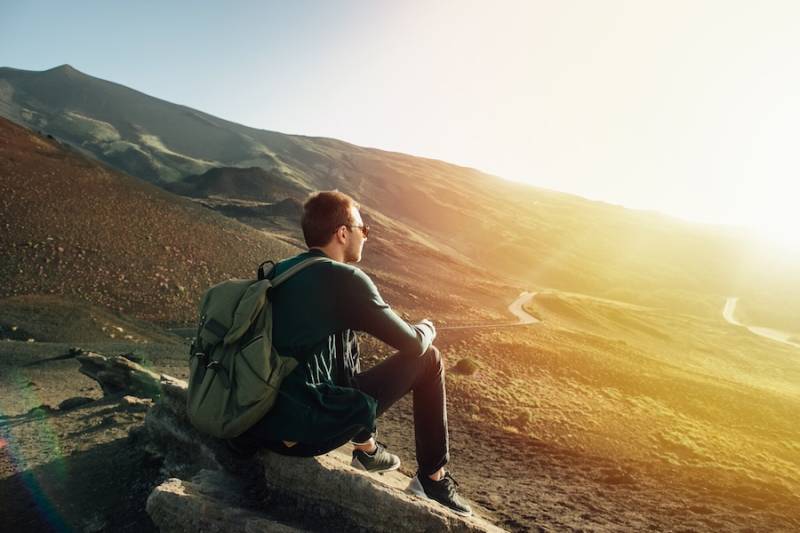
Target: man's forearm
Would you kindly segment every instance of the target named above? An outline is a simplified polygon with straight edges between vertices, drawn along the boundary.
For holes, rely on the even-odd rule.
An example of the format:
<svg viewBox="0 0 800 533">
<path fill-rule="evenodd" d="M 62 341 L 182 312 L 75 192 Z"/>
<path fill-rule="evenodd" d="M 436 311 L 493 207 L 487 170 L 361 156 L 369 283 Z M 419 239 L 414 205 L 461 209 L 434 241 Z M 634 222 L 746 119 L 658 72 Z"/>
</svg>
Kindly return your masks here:
<svg viewBox="0 0 800 533">
<path fill-rule="evenodd" d="M 352 328 L 370 334 L 403 353 L 413 357 L 423 355 L 431 345 L 436 335 L 435 326 L 428 320 L 424 320 L 417 324 L 413 325 L 408 324 L 391 309 L 383 300 L 374 284 L 362 271 L 355 271 L 350 281 L 351 285 L 348 294 L 351 298 L 345 308 L 349 314 Z"/>
</svg>

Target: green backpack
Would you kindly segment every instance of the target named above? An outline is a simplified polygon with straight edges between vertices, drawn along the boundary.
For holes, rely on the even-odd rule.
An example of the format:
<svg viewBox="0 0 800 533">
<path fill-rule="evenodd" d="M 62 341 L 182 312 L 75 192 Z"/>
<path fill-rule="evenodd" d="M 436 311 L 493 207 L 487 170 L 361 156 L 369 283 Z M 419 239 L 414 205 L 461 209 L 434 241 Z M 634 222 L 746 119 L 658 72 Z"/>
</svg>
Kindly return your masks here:
<svg viewBox="0 0 800 533">
<path fill-rule="evenodd" d="M 263 264 L 259 267 L 258 280 L 231 280 L 220 283 L 207 290 L 200 303 L 200 317 L 197 334 L 191 346 L 189 363 L 190 371 L 187 401 L 187 410 L 190 422 L 199 431 L 220 438 L 232 438 L 241 434 L 262 418 L 271 408 L 275 402 L 281 382 L 298 364 L 296 359 L 279 355 L 272 345 L 272 311 L 268 296 L 268 290 L 277 286 L 302 269 L 318 262 L 331 261 L 323 257 L 313 257 L 303 261 L 271 280 L 264 275 Z"/>
</svg>

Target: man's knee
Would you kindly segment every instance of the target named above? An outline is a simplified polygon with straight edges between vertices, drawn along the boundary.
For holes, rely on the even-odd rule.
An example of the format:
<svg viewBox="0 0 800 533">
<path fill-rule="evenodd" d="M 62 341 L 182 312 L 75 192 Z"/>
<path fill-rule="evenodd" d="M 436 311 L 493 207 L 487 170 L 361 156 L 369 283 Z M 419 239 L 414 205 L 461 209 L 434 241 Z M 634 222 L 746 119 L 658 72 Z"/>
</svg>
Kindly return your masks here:
<svg viewBox="0 0 800 533">
<path fill-rule="evenodd" d="M 444 372 L 444 368 L 442 358 L 439 350 L 435 345 L 431 345 L 428 349 L 423 355 L 428 365 L 435 374 L 439 374 Z"/>
</svg>

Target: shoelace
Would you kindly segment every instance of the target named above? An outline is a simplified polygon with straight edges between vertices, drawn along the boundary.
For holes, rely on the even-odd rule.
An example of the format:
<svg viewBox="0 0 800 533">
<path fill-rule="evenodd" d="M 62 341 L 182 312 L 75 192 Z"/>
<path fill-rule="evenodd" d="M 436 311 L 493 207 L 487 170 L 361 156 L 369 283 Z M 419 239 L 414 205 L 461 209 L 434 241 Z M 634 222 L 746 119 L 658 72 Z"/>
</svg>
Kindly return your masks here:
<svg viewBox="0 0 800 533">
<path fill-rule="evenodd" d="M 459 486 L 459 484 L 456 480 L 450 473 L 451 472 L 446 471 L 443 477 L 444 480 L 444 478 L 448 478 L 456 485 L 454 486 Z"/>
<path fill-rule="evenodd" d="M 457 494 L 456 487 L 460 485 L 453 476 L 448 472 L 446 472 L 440 481 L 444 483 L 444 487 L 449 497 L 452 498 Z"/>
</svg>

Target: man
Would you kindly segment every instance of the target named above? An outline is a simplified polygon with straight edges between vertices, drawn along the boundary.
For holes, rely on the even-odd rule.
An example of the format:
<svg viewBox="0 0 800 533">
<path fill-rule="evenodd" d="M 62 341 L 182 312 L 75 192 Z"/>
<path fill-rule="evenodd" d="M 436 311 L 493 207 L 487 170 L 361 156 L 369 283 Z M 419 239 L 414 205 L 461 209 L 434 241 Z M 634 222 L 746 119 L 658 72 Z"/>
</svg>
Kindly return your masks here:
<svg viewBox="0 0 800 533">
<path fill-rule="evenodd" d="M 323 454 L 350 441 L 354 446 L 352 465 L 372 473 L 398 469 L 401 461 L 376 439 L 375 418 L 407 393 L 412 390 L 418 472 L 408 488 L 417 495 L 434 500 L 459 514 L 471 515 L 471 508 L 455 491 L 455 480 L 443 469 L 449 459 L 444 372 L 439 350 L 432 344 L 437 332 L 429 319 L 411 326 L 402 320 L 383 300 L 371 279 L 353 264 L 360 261 L 370 229 L 364 225 L 357 203 L 349 196 L 338 191 L 323 191 L 311 195 L 304 205 L 302 228 L 308 251 L 280 262 L 271 270 L 270 279 L 310 257 L 328 258 L 303 269 L 272 290 L 269 296 L 273 307 L 273 345 L 279 354 L 296 358 L 300 364 L 283 380 L 275 406 L 253 427 L 230 443 L 235 450 L 247 452 L 263 446 L 285 455 L 308 456 Z M 355 330 L 373 335 L 399 351 L 366 372 L 361 372 Z"/>
</svg>

